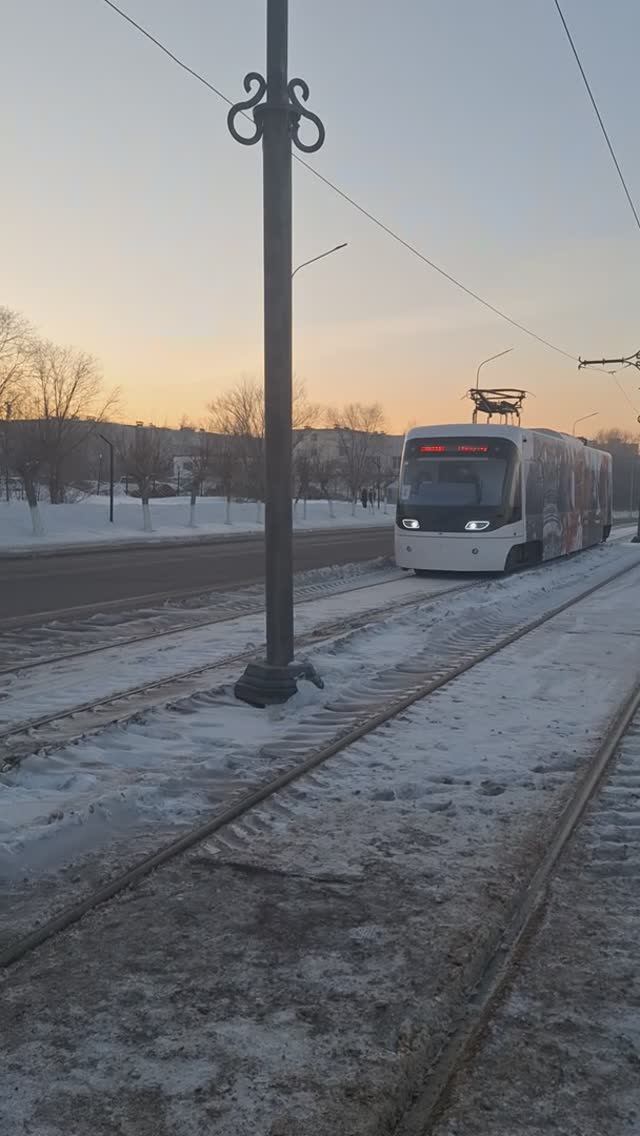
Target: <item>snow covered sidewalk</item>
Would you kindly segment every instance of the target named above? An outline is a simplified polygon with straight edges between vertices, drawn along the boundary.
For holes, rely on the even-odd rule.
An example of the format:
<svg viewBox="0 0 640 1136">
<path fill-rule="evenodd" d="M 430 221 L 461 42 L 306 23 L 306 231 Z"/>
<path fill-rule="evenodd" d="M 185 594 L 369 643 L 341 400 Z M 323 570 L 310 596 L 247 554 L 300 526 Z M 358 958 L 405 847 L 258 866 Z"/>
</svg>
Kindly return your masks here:
<svg viewBox="0 0 640 1136">
<path fill-rule="evenodd" d="M 196 510 L 196 527 L 190 527 L 189 497 L 158 499 L 151 502 L 152 532 L 144 532 L 141 503 L 137 499 L 121 495 L 116 498 L 113 525 L 109 521 L 109 501 L 103 496 L 86 498 L 75 503 L 52 506 L 46 503 L 38 505 L 45 533 L 34 537 L 28 507 L 20 502 L 0 503 L 0 555 L 71 548 L 80 549 L 102 545 L 200 541 L 217 537 L 227 538 L 243 534 L 261 534 L 264 530 L 264 508 L 256 503 L 232 503 L 230 524 L 226 523 L 226 502 L 220 498 L 198 498 Z M 308 501 L 306 508 L 301 501 L 294 510 L 294 526 L 297 531 L 312 531 L 344 528 L 379 527 L 393 524 L 394 507 L 364 510 L 359 504 L 354 513 L 351 504 L 344 502 Z"/>
<path fill-rule="evenodd" d="M 301 1136 L 377 1136 L 390 1133 L 443 1039 L 483 955 L 502 928 L 509 901 L 533 868 L 573 780 L 603 733 L 611 714 L 640 675 L 638 571 L 634 571 L 532 633 L 333 759 L 202 846 L 91 916 L 7 973 L 2 989 L 5 1059 L 0 1068 L 0 1129 L 103 1136 Z M 228 725 L 220 723 L 229 777 L 242 748 L 228 749 L 247 713 L 230 705 Z M 212 723 L 195 714 L 190 730 L 191 745 L 201 730 L 203 784 L 213 787 L 212 749 L 203 743 Z M 176 752 L 187 743 L 184 721 L 174 740 Z M 551 568 L 547 586 L 558 586 Z"/>
</svg>

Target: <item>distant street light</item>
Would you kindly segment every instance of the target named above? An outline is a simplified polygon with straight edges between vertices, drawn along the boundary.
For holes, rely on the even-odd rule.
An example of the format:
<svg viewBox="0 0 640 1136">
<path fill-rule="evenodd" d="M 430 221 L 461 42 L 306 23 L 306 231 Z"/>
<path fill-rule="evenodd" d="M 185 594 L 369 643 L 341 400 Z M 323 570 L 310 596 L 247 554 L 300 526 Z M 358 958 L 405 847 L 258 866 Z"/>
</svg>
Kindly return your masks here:
<svg viewBox="0 0 640 1136">
<path fill-rule="evenodd" d="M 481 368 L 488 363 L 505 355 L 513 351 L 513 348 L 508 348 L 501 352 L 482 361 L 479 365 L 477 369 L 476 382 L 476 389 L 480 388 L 479 387 L 479 380 L 480 372 Z"/>
<path fill-rule="evenodd" d="M 577 425 L 581 422 L 589 419 L 599 414 L 599 412 L 591 412 L 575 420 L 573 424 L 572 433 L 575 436 L 576 429 Z"/>
<path fill-rule="evenodd" d="M 299 264 L 292 273 L 292 280 L 298 272 L 303 268 L 347 247 L 349 242 L 344 242 L 330 249 L 319 255 Z"/>
<path fill-rule="evenodd" d="M 101 433 L 97 434 L 105 443 L 109 448 L 109 467 L 110 495 L 109 518 L 110 523 L 114 523 L 114 443 Z M 100 454 L 100 463 L 103 456 Z"/>
<path fill-rule="evenodd" d="M 9 503 L 11 494 L 10 489 L 9 438 L 9 428 L 8 424 L 12 418 L 13 406 L 12 401 L 6 401 L 5 406 L 5 479 L 6 502 Z"/>
</svg>

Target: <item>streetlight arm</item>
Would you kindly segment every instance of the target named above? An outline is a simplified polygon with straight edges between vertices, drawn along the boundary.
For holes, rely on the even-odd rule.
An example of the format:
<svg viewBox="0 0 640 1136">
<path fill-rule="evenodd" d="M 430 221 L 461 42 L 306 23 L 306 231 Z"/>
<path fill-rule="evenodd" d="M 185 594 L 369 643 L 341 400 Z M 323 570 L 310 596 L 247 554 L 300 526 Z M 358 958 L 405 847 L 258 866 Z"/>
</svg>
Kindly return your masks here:
<svg viewBox="0 0 640 1136">
<path fill-rule="evenodd" d="M 476 389 L 480 388 L 479 387 L 479 377 L 481 368 L 486 364 L 505 355 L 513 350 L 513 348 L 508 348 L 495 355 L 488 358 L 482 361 L 479 365 L 477 369 L 476 382 Z"/>
<path fill-rule="evenodd" d="M 578 424 L 593 417 L 598 415 L 599 412 L 592 412 L 588 414 L 580 417 L 574 421 L 572 430 L 572 434 L 575 435 L 575 431 Z"/>
<path fill-rule="evenodd" d="M 292 280 L 298 272 L 303 268 L 316 262 L 348 246 L 348 242 L 344 242 L 326 251 L 325 252 L 302 263 L 296 267 L 292 274 Z"/>
</svg>

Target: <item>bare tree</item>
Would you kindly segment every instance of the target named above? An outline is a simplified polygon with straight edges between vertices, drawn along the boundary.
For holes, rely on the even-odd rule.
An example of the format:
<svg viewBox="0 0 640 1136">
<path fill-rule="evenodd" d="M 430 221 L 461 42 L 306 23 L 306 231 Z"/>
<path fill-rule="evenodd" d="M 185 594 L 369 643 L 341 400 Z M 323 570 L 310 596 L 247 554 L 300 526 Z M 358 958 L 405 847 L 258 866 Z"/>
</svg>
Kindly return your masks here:
<svg viewBox="0 0 640 1136">
<path fill-rule="evenodd" d="M 337 481 L 338 469 L 337 462 L 328 458 L 322 457 L 319 453 L 315 453 L 313 460 L 313 478 L 318 485 L 322 496 L 326 498 L 330 517 L 334 517 L 333 501 L 336 479 Z"/>
<path fill-rule="evenodd" d="M 122 437 L 119 448 L 127 477 L 136 482 L 141 499 L 143 512 L 143 527 L 145 532 L 153 531 L 149 501 L 154 482 L 170 475 L 172 461 L 171 452 L 165 433 L 156 427 L 136 427 L 132 438 Z"/>
<path fill-rule="evenodd" d="M 0 417 L 7 419 L 16 416 L 19 410 L 19 401 L 29 374 L 31 360 L 36 340 L 34 331 L 30 323 L 20 314 L 4 306 L 0 306 Z"/>
<path fill-rule="evenodd" d="M 294 452 L 310 431 L 319 426 L 323 419 L 323 411 L 321 406 L 308 398 L 305 385 L 301 380 L 295 380 L 293 387 L 292 418 L 293 431 L 292 448 Z"/>
<path fill-rule="evenodd" d="M 608 430 L 602 430 L 596 435 L 595 444 L 600 448 L 610 453 L 613 459 L 613 507 L 616 512 L 635 512 L 640 494 L 640 459 L 639 450 L 640 434 L 613 428 Z"/>
<path fill-rule="evenodd" d="M 312 476 L 312 464 L 311 457 L 303 451 L 295 456 L 294 461 L 295 506 L 297 506 L 301 497 L 303 501 L 303 518 L 307 520 L 307 505 Z"/>
<path fill-rule="evenodd" d="M 40 419 L 42 443 L 48 476 L 50 502 L 54 504 L 64 501 L 66 468 L 71 454 L 82 445 L 97 423 L 103 421 L 107 411 L 113 409 L 117 396 L 116 391 L 105 398 L 102 392 L 102 379 L 98 363 L 93 356 L 70 347 L 62 347 L 46 341 L 36 344 L 32 357 L 30 388 L 33 417 Z"/>
<path fill-rule="evenodd" d="M 196 527 L 196 503 L 198 493 L 202 494 L 204 481 L 211 471 L 212 465 L 212 456 L 211 437 L 208 431 L 203 428 L 199 431 L 196 443 L 190 454 L 191 472 L 190 501 L 190 512 L 189 527 Z"/>
<path fill-rule="evenodd" d="M 214 453 L 212 459 L 212 470 L 218 479 L 225 499 L 225 522 L 228 526 L 232 524 L 231 512 L 232 508 L 232 499 L 238 464 L 238 456 L 234 438 L 224 435 L 217 439 Z"/>
<path fill-rule="evenodd" d="M 44 536 L 44 527 L 38 504 L 38 492 L 40 476 L 45 466 L 44 448 L 40 420 L 28 416 L 20 421 L 12 422 L 10 426 L 10 448 L 12 467 L 22 483 L 30 512 L 33 536 Z"/>
<path fill-rule="evenodd" d="M 384 422 L 384 415 L 380 404 L 365 405 L 358 403 L 346 404 L 341 411 L 331 411 L 328 419 L 338 434 L 338 446 L 345 479 L 352 503 L 352 508 L 354 515 L 359 492 L 369 482 L 372 472 L 372 460 L 376 452 L 378 439 L 383 432 Z"/>
<path fill-rule="evenodd" d="M 217 433 L 236 439 L 236 453 L 246 496 L 255 498 L 259 507 L 264 498 L 264 439 L 265 427 L 264 396 L 262 387 L 254 381 L 244 380 L 211 402 L 208 407 L 210 428 Z M 292 451 L 299 443 L 305 434 L 320 417 L 320 408 L 308 400 L 303 382 L 295 382 L 293 393 L 293 420 Z"/>
<path fill-rule="evenodd" d="M 262 394 L 258 384 L 244 380 L 211 402 L 208 407 L 210 427 L 213 431 L 233 440 L 242 490 L 247 497 L 254 497 L 259 504 L 264 497 L 264 451 L 263 447 L 264 431 L 264 408 Z"/>
</svg>

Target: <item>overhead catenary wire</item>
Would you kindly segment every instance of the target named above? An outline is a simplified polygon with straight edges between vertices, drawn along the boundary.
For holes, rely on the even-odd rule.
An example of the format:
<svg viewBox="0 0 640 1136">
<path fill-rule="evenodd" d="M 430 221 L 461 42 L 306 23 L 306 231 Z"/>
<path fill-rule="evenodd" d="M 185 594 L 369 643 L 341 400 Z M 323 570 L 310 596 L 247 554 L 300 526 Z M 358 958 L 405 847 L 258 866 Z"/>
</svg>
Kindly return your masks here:
<svg viewBox="0 0 640 1136">
<path fill-rule="evenodd" d="M 632 198 L 615 151 L 594 95 L 593 91 L 559 0 L 553 0 L 592 106 L 607 146 L 608 150 L 636 224 L 640 230 L 640 216 Z M 638 409 L 617 377 L 614 372 L 608 372 L 613 378 L 619 390 L 637 416 Z"/>
<path fill-rule="evenodd" d="M 573 362 L 579 362 L 579 357 L 547 339 L 511 316 L 476 292 L 439 265 L 361 204 L 353 197 L 300 156 L 294 153 L 293 157 L 299 165 L 397 243 L 462 292 L 498 317 L 540 344 Z M 156 47 L 180 68 L 203 85 L 231 108 L 235 104 L 231 98 L 173 52 L 146 28 L 134 19 L 112 0 L 102 0 L 108 7 Z M 617 379 L 615 379 L 620 391 L 631 406 L 637 412 L 627 393 Z M 244 113 L 244 117 L 250 120 L 250 116 Z"/>
<path fill-rule="evenodd" d="M 620 382 L 614 372 L 609 372 L 612 376 L 616 384 L 629 405 L 636 415 L 638 414 L 638 409 L 625 389 Z"/>
<path fill-rule="evenodd" d="M 298 164 L 393 240 L 469 297 L 506 322 L 542 345 L 574 362 L 578 362 L 578 357 L 535 332 L 486 299 L 435 262 L 409 241 L 363 206 L 352 196 L 294 152 L 293 156 Z M 228 106 L 233 106 L 234 102 L 217 87 L 176 55 L 151 33 L 111 0 L 102 0 L 105 4 L 186 72 L 206 87 Z"/>
<path fill-rule="evenodd" d="M 230 107 L 234 105 L 233 101 L 198 72 L 193 69 L 175 54 L 142 25 L 135 20 L 125 11 L 111 0 L 104 0 L 104 3 L 149 41 L 181 68 L 209 89 Z"/>
<path fill-rule="evenodd" d="M 640 216 L 632 198 L 608 132 L 604 122 L 570 30 L 562 10 L 559 0 L 554 0 L 555 5 L 585 86 L 612 160 L 637 226 L 640 230 Z"/>
</svg>

